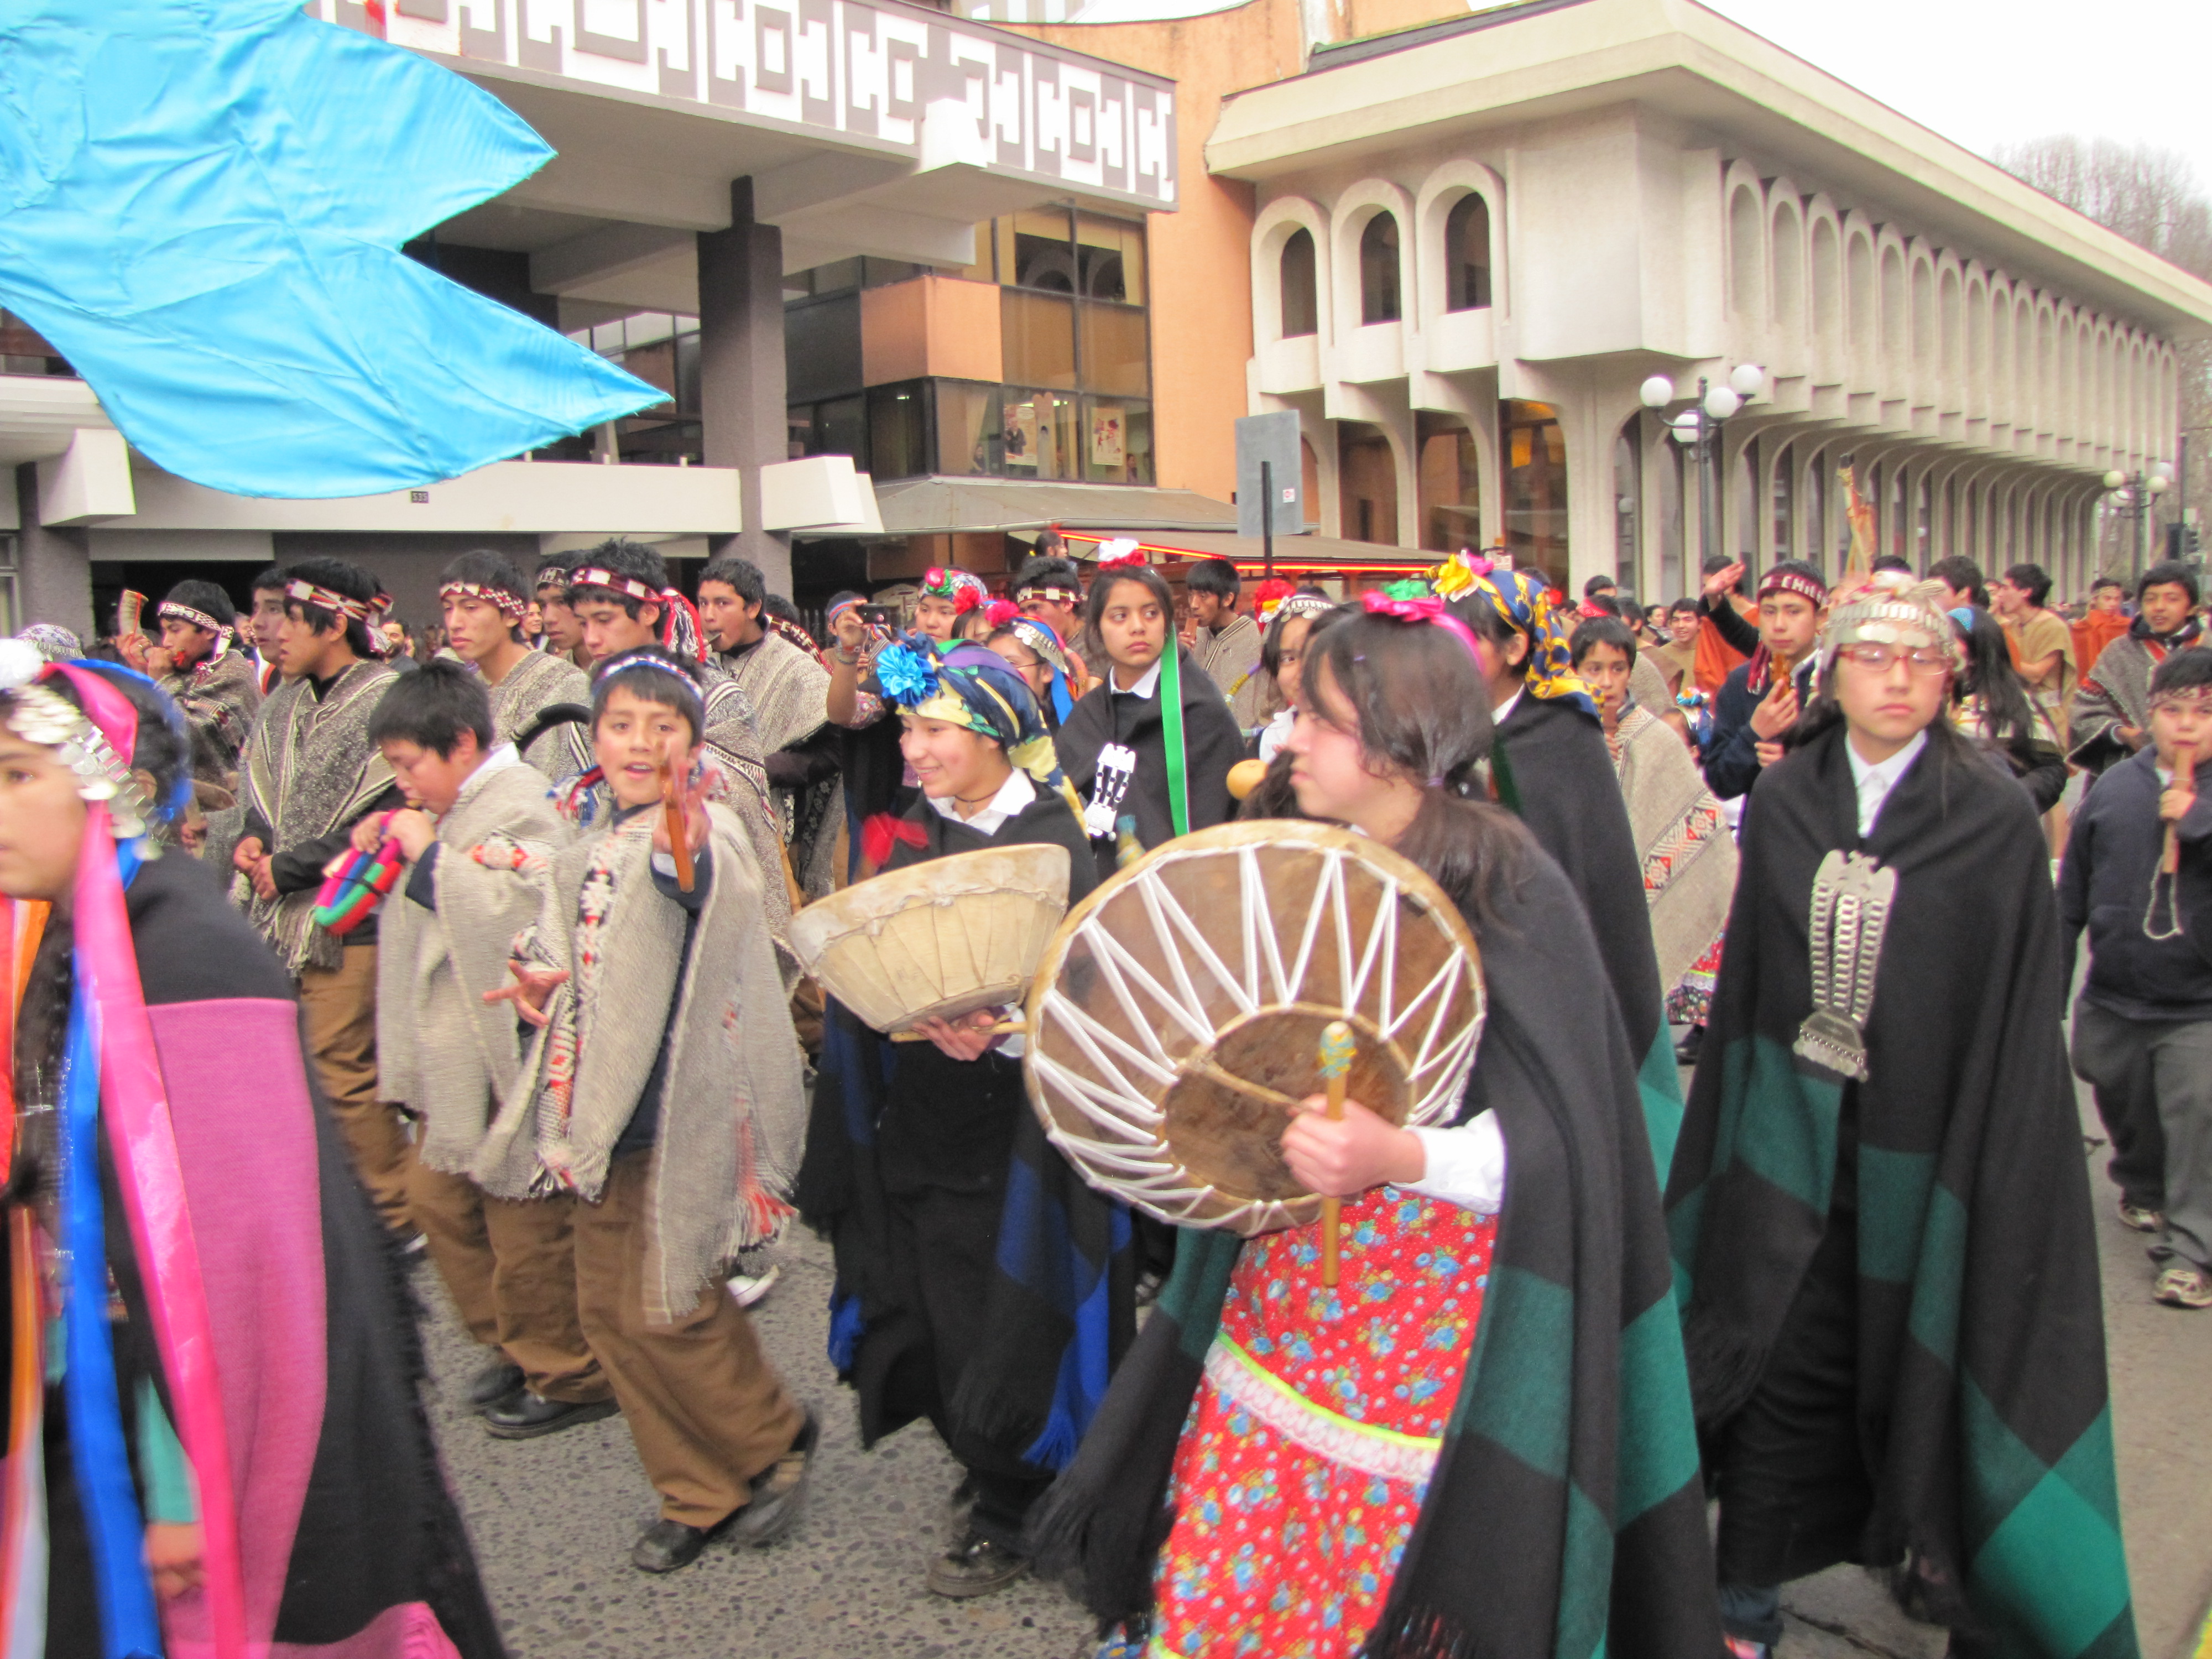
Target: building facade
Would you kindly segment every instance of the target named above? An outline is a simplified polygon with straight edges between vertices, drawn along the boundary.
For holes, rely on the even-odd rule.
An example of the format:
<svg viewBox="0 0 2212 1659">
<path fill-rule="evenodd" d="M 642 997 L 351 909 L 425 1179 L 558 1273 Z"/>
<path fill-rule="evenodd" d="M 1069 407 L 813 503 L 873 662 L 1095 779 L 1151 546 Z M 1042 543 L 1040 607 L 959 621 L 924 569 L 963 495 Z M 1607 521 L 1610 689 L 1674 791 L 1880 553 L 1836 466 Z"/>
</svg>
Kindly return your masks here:
<svg viewBox="0 0 2212 1659">
<path fill-rule="evenodd" d="M 2106 477 L 2174 460 L 2177 342 L 2212 329 L 2212 289 L 1753 34 L 1686 0 L 1531 0 L 1527 3 L 1312 51 L 1305 73 L 1230 99 L 1206 145 L 1207 167 L 1256 191 L 1249 252 L 1255 347 L 1248 368 L 1250 407 L 1298 411 L 1322 529 L 1429 550 L 1500 544 L 1567 586 L 1602 573 L 1650 599 L 1694 591 L 1701 547 L 1762 564 L 1795 555 L 1836 572 L 1848 549 L 1842 466 L 1875 509 L 1881 550 L 1925 562 L 1959 551 L 1992 568 L 2032 558 L 2077 592 L 2097 567 Z M 1699 391 L 1755 367 L 1759 387 L 1708 445 L 1706 489 L 1672 427 Z M 1656 410 L 1639 393 L 1655 374 L 1675 392 Z"/>
</svg>

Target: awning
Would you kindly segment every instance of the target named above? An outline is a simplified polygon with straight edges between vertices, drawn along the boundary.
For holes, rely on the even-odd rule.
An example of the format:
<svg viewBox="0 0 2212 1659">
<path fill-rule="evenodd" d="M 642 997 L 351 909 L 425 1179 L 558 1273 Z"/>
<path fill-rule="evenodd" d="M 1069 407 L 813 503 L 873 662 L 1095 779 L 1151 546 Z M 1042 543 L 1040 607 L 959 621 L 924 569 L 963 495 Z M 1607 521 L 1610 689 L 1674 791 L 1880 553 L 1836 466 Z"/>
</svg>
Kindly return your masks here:
<svg viewBox="0 0 2212 1659">
<path fill-rule="evenodd" d="M 1273 568 L 1277 574 L 1290 579 L 1341 573 L 1377 577 L 1425 574 L 1444 556 L 1427 550 L 1314 535 L 1275 537 Z M 1152 561 L 1229 558 L 1247 578 L 1260 574 L 1265 563 L 1263 538 L 1226 532 L 1161 532 L 1127 526 L 1121 529 L 1064 530 L 1070 556 L 1080 561 L 1095 560 L 1100 543 L 1117 538 L 1133 538 Z"/>
<path fill-rule="evenodd" d="M 875 483 L 875 495 L 886 537 L 954 532 L 1031 533 L 1055 526 L 1065 531 L 1114 526 L 1116 533 L 1184 532 L 1235 528 L 1236 507 L 1191 490 L 1123 485 L 940 477 L 922 477 Z"/>
</svg>

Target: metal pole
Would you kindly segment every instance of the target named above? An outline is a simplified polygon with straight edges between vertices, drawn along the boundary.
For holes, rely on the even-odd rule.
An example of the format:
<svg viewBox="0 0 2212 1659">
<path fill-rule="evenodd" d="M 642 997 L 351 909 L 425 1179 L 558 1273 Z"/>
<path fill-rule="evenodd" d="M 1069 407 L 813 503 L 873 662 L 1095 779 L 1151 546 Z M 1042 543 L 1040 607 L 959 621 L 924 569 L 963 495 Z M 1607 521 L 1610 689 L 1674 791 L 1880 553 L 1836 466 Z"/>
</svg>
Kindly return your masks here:
<svg viewBox="0 0 2212 1659">
<path fill-rule="evenodd" d="M 2134 574 L 2138 582 L 2148 563 L 2148 534 L 2151 520 L 2152 496 L 2148 489 L 2148 473 L 2146 469 L 2138 471 L 2134 483 L 2135 507 L 2138 527 Z"/>
<path fill-rule="evenodd" d="M 1262 460 L 1261 464 L 1261 487 L 1262 497 L 1263 571 L 1264 579 L 1272 580 L 1273 575 L 1273 522 L 1274 504 L 1271 461 Z"/>
<path fill-rule="evenodd" d="M 1708 382 L 1701 377 L 1696 402 L 1697 438 L 1694 448 L 1698 476 L 1700 571 L 1698 580 L 1700 592 L 1705 574 L 1704 565 L 1715 550 L 1717 536 L 1715 494 L 1710 452 L 1711 445 L 1705 402 Z"/>
</svg>

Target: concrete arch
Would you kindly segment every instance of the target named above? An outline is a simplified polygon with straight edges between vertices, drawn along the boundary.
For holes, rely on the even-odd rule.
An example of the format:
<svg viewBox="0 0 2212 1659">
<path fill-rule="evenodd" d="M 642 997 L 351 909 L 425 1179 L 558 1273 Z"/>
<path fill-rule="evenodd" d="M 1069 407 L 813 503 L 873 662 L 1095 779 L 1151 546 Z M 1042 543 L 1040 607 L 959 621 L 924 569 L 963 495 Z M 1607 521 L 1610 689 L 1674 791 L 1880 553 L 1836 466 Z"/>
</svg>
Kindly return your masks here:
<svg viewBox="0 0 2212 1659">
<path fill-rule="evenodd" d="M 1909 325 L 1905 256 L 1901 243 L 1885 235 L 1879 245 L 1881 386 L 1886 398 L 1902 395 L 1910 384 Z"/>
<path fill-rule="evenodd" d="M 1806 276 L 1807 246 L 1804 218 L 1795 191 L 1778 179 L 1769 192 L 1769 270 L 1775 355 L 1784 359 L 1784 366 L 1793 371 L 1803 368 L 1808 301 Z"/>
<path fill-rule="evenodd" d="M 2010 428 L 2014 415 L 2013 337 L 2011 324 L 2011 281 L 2003 273 L 1990 274 L 1987 309 L 1989 343 L 1989 372 L 1987 416 L 1991 428 Z"/>
<path fill-rule="evenodd" d="M 1407 224 L 1412 238 L 1410 265 L 1417 307 L 1406 313 L 1419 325 L 1443 313 L 1448 291 L 1445 270 L 1447 221 L 1454 209 L 1469 194 L 1481 197 L 1488 215 L 1492 312 L 1498 316 L 1510 315 L 1510 292 L 1505 230 L 1504 182 L 1492 169 L 1474 161 L 1454 158 L 1439 164 L 1422 180 Z"/>
<path fill-rule="evenodd" d="M 1941 379 L 1941 336 L 1936 295 L 1935 260 L 1924 243 L 1916 239 L 1908 247 L 1909 324 L 1911 381 L 1915 405 L 1937 404 Z"/>
<path fill-rule="evenodd" d="M 2041 370 L 2036 356 L 2033 314 L 2036 295 L 2023 284 L 2015 284 L 2012 319 L 2014 374 L 2013 420 L 2016 443 L 2023 437 L 2031 437 L 2037 428 L 2037 392 Z"/>
<path fill-rule="evenodd" d="M 2036 389 L 2037 427 L 2039 441 L 2045 446 L 2055 440 L 2058 406 L 2059 359 L 2057 346 L 2056 307 L 2049 295 L 2038 294 L 2035 312 L 2035 349 L 2039 372 Z"/>
<path fill-rule="evenodd" d="M 1400 232 L 1399 308 L 1401 319 L 1419 315 L 1412 286 L 1414 259 L 1410 257 L 1414 219 L 1413 199 L 1403 188 L 1389 180 L 1370 177 L 1354 183 L 1339 193 L 1333 205 L 1328 262 L 1333 270 L 1332 302 L 1335 343 L 1342 343 L 1361 325 L 1360 245 L 1368 223 L 1379 213 L 1389 211 L 1395 216 Z"/>
<path fill-rule="evenodd" d="M 1947 252 L 1940 253 L 1935 261 L 1937 349 L 1937 408 L 1948 415 L 1964 410 L 1965 354 L 1964 350 L 1961 269 L 1956 258 Z"/>
<path fill-rule="evenodd" d="M 1841 222 L 1833 207 L 1824 197 L 1815 196 L 1807 208 L 1806 219 L 1808 256 L 1813 378 L 1820 384 L 1835 384 L 1844 379 L 1846 318 Z"/>
<path fill-rule="evenodd" d="M 1764 188 L 1754 171 L 1740 161 L 1730 164 L 1723 178 L 1726 204 L 1728 299 L 1730 317 L 1743 329 L 1763 331 L 1770 317 L 1767 283 L 1768 229 Z"/>
<path fill-rule="evenodd" d="M 1850 367 L 1850 383 L 1854 391 L 1873 391 L 1881 382 L 1881 337 L 1874 230 L 1863 216 L 1854 210 L 1844 221 L 1847 354 Z"/>
<path fill-rule="evenodd" d="M 1963 305 L 1966 366 L 1966 396 L 1963 410 L 1969 420 L 1986 420 L 1990 410 L 1990 373 L 1988 286 L 1986 274 L 1972 262 L 1966 266 Z"/>
<path fill-rule="evenodd" d="M 1255 339 L 1263 344 L 1281 340 L 1281 261 L 1285 246 L 1297 230 L 1305 229 L 1312 238 L 1316 251 L 1316 306 L 1319 331 L 1325 344 L 1331 334 L 1332 261 L 1327 257 L 1329 247 L 1328 215 L 1318 204 L 1301 196 L 1279 197 L 1267 203 L 1256 215 L 1250 239 Z"/>
<path fill-rule="evenodd" d="M 2094 382 L 2086 402 L 2089 410 L 2089 440 L 2093 447 L 2093 464 L 2102 469 L 2109 466 L 2118 450 L 2113 434 L 2113 356 L 2112 330 L 2100 317 L 2094 321 L 2093 340 Z"/>
</svg>

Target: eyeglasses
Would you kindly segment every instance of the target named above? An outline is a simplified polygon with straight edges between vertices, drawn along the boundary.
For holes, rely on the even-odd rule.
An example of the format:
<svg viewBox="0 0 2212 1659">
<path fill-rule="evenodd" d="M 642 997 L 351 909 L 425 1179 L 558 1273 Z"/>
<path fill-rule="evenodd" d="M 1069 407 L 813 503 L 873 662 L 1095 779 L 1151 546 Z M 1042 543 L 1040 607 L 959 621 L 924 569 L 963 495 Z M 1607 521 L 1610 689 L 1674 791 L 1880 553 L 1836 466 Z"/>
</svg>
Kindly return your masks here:
<svg viewBox="0 0 2212 1659">
<path fill-rule="evenodd" d="M 1877 672 L 1886 671 L 1901 658 L 1915 675 L 1935 676 L 1948 672 L 1952 665 L 1949 653 L 1937 647 L 1906 647 L 1872 641 L 1856 641 L 1841 647 L 1841 655 L 1863 667 Z"/>
</svg>

